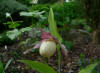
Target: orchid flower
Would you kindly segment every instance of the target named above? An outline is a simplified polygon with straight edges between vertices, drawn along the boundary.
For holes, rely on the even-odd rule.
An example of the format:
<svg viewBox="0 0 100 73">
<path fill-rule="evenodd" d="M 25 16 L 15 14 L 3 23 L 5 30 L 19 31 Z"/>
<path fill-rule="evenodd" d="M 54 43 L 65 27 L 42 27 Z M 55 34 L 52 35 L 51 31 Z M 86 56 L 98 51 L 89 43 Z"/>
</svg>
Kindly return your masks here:
<svg viewBox="0 0 100 73">
<path fill-rule="evenodd" d="M 39 48 L 39 52 L 41 56 L 49 58 L 54 55 L 55 51 L 56 53 L 56 49 L 57 47 L 55 46 L 60 45 L 61 49 L 61 53 L 66 57 L 68 57 L 68 52 L 65 46 L 59 42 L 57 38 L 53 36 L 49 33 L 42 30 L 40 30 L 42 34 L 40 42 L 39 40 L 38 43 L 32 48 L 25 51 L 24 54 L 27 54 L 30 50 L 31 52 L 33 48 L 34 49 Z"/>
</svg>

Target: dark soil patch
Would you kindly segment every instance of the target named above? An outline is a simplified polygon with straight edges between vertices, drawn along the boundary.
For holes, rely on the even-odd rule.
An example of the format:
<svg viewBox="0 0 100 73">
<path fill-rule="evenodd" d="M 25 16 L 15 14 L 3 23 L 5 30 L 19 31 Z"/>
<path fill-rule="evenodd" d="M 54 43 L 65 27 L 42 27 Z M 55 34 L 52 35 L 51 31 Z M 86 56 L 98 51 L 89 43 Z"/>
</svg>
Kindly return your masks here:
<svg viewBox="0 0 100 73">
<path fill-rule="evenodd" d="M 8 46 L 7 51 L 4 47 L 0 48 L 0 58 L 4 64 L 5 65 L 9 59 L 13 58 L 13 60 L 10 65 L 8 69 L 7 68 L 6 73 L 40 73 L 36 71 L 31 69 L 31 68 L 24 64 L 17 61 L 18 60 L 24 59 L 38 61 L 43 62 L 43 57 L 40 56 L 38 52 L 35 53 L 31 52 L 26 55 L 23 54 L 23 53 L 26 49 L 20 46 L 19 43 L 20 42 L 17 42 L 12 45 Z M 61 63 L 61 73 L 78 73 L 78 72 L 80 68 L 79 63 L 78 65 L 78 61 L 80 60 L 80 54 L 83 53 L 87 59 L 91 58 L 96 59 L 99 57 L 100 57 L 100 48 L 99 50 L 100 46 L 100 45 L 91 44 L 85 45 L 87 44 L 83 45 L 82 44 L 80 45 L 74 45 L 74 46 L 69 53 L 70 61 L 68 62 L 65 61 L 64 56 L 62 56 Z M 52 57 L 50 57 L 52 58 L 48 60 L 48 65 L 52 66 L 57 72 L 57 64 L 58 66 L 57 61 L 58 61 L 57 58 L 57 53 Z"/>
</svg>

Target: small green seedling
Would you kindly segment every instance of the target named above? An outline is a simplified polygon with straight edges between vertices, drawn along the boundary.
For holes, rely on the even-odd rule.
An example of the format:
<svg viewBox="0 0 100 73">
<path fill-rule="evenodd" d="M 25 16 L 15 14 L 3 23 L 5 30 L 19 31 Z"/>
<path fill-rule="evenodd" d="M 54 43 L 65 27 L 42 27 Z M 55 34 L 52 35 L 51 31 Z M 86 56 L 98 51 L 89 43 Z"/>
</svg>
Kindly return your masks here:
<svg viewBox="0 0 100 73">
<path fill-rule="evenodd" d="M 5 73 L 5 72 L 12 61 L 14 59 L 9 59 L 5 66 L 6 67 L 4 67 L 2 62 L 0 60 L 0 73 Z"/>
</svg>

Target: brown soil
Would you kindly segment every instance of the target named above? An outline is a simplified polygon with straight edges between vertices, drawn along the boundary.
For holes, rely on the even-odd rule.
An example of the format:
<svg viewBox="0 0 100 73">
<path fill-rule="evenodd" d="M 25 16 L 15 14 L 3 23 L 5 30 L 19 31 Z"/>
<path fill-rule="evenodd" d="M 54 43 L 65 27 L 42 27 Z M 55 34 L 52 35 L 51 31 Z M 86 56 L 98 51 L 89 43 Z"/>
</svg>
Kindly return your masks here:
<svg viewBox="0 0 100 73">
<path fill-rule="evenodd" d="M 43 57 L 40 56 L 38 52 L 35 53 L 31 52 L 26 55 L 23 54 L 23 53 L 26 49 L 20 46 L 19 43 L 20 42 L 17 42 L 12 45 L 8 46 L 8 47 L 7 51 L 6 49 L 3 48 L 5 47 L 0 48 L 0 58 L 5 65 L 9 59 L 13 58 L 13 60 L 9 66 L 9 67 L 6 71 L 6 73 L 40 73 L 36 71 L 31 69 L 31 68 L 24 64 L 17 61 L 18 60 L 24 59 L 38 61 L 43 62 Z M 91 43 L 89 44 L 83 44 L 85 45 L 81 44 L 78 44 L 74 45 L 74 47 L 69 51 L 69 55 L 70 61 L 68 62 L 65 61 L 64 56 L 62 56 L 61 61 L 61 73 L 78 73 L 78 72 L 80 68 L 79 64 L 78 63 L 78 62 L 80 58 L 80 54 L 83 53 L 87 59 L 91 58 L 96 59 L 99 57 L 100 57 L 100 45 L 91 44 Z M 52 59 L 49 59 L 47 64 L 51 66 L 57 71 L 57 64 L 58 66 L 57 61 L 58 61 L 57 58 L 57 53 L 52 57 L 50 58 Z"/>
</svg>

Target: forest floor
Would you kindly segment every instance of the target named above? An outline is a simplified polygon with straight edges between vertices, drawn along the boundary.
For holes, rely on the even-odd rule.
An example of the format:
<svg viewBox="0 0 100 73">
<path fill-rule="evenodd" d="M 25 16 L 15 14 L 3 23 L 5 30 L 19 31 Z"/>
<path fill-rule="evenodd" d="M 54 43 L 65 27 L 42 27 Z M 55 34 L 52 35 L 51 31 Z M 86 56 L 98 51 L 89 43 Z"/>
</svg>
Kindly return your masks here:
<svg viewBox="0 0 100 73">
<path fill-rule="evenodd" d="M 5 73 L 40 73 L 36 71 L 31 69 L 31 68 L 24 64 L 17 61 L 18 60 L 30 60 L 43 62 L 43 57 L 38 54 L 40 53 L 36 52 L 31 52 L 25 55 L 23 53 L 26 49 L 18 44 L 21 42 L 17 41 L 13 44 L 6 47 L 8 48 L 6 50 L 5 47 L 1 47 L 0 50 L 0 58 L 4 64 L 5 65 L 9 59 L 13 58 L 13 60 L 9 66 Z M 78 73 L 78 72 L 80 69 L 81 65 L 79 64 L 81 59 L 88 60 L 88 62 L 91 58 L 93 60 L 98 59 L 99 56 L 100 58 L 100 45 L 98 45 L 90 43 L 86 44 L 78 43 L 72 47 L 68 54 L 70 59 L 70 61 L 67 61 L 65 60 L 63 54 L 61 57 L 61 73 Z M 58 64 L 56 63 L 58 62 L 57 57 L 57 52 L 55 55 L 48 60 L 47 64 L 54 68 L 57 71 Z M 85 63 L 82 62 L 80 63 L 85 65 Z M 84 55 L 82 58 L 82 54 Z M 28 47 L 27 48 L 28 50 Z"/>
</svg>

